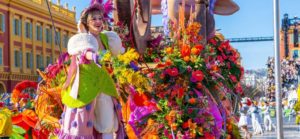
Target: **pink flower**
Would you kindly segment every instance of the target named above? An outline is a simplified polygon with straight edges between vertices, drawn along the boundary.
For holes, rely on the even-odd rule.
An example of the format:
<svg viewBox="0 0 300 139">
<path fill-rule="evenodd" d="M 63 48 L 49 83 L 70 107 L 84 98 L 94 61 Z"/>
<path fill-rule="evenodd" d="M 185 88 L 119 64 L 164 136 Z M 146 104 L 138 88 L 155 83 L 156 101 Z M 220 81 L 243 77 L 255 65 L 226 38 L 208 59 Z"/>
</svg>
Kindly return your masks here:
<svg viewBox="0 0 300 139">
<path fill-rule="evenodd" d="M 153 78 L 155 74 L 153 73 L 155 72 L 150 72 L 152 73 L 148 73 L 147 76 L 149 78 Z"/>
<path fill-rule="evenodd" d="M 244 93 L 243 92 L 243 90 L 240 84 L 237 84 L 235 88 L 235 92 L 239 93 L 240 94 Z"/>
<path fill-rule="evenodd" d="M 191 81 L 194 82 L 199 82 L 203 80 L 204 79 L 204 75 L 202 71 L 198 70 L 192 72 L 192 76 Z"/>
<path fill-rule="evenodd" d="M 231 80 L 231 81 L 235 83 L 236 81 L 237 83 L 237 78 L 233 75 L 229 75 L 229 77 Z"/>
<path fill-rule="evenodd" d="M 187 71 L 190 72 L 192 71 L 192 67 L 191 66 L 187 66 Z"/>
<path fill-rule="evenodd" d="M 176 68 L 170 68 L 166 70 L 167 74 L 173 77 L 177 76 L 178 74 L 178 69 Z"/>
<path fill-rule="evenodd" d="M 154 61 L 156 63 L 160 62 L 160 59 L 159 58 L 155 58 Z"/>
</svg>

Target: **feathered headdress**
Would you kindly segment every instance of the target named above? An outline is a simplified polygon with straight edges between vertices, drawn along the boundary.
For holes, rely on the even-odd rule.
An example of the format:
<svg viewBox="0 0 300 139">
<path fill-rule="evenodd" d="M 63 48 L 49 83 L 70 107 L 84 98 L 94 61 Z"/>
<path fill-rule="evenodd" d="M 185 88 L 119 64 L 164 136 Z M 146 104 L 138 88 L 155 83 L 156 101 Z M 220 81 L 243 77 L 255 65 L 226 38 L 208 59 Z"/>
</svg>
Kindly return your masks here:
<svg viewBox="0 0 300 139">
<path fill-rule="evenodd" d="M 113 22 L 113 19 L 109 16 L 112 11 L 114 10 L 112 1 L 111 0 L 107 0 L 104 4 L 103 0 L 91 0 L 89 7 L 85 8 L 82 13 L 86 13 L 96 9 L 101 11 L 103 14 L 103 20 L 108 23 L 111 22 Z M 77 28 L 78 28 L 78 32 L 86 32 L 86 31 L 81 23 L 81 21 L 79 20 Z"/>
<path fill-rule="evenodd" d="M 109 17 L 109 14 L 113 11 L 114 7 L 113 9 L 113 4 L 111 0 L 107 0 L 104 4 L 103 1 L 104 0 L 91 0 L 89 7 L 87 8 L 85 12 L 87 12 L 93 9 L 98 9 L 103 12 L 104 19 L 110 21 L 111 23 L 112 19 L 112 18 Z"/>
</svg>

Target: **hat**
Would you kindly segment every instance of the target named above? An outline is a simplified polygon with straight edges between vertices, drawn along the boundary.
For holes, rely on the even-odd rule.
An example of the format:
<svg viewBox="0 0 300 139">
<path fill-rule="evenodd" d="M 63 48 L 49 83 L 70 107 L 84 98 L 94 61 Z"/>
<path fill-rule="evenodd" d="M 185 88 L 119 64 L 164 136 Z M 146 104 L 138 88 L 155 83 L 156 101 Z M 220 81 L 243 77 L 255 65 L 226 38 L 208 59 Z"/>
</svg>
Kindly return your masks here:
<svg viewBox="0 0 300 139">
<path fill-rule="evenodd" d="M 84 51 L 84 50 L 89 49 L 90 49 L 96 52 L 97 50 L 98 52 L 98 43 L 96 39 L 92 34 L 88 33 L 80 33 L 71 37 L 68 43 L 68 53 L 71 55 L 77 55 Z"/>
<path fill-rule="evenodd" d="M 239 7 L 234 1 L 230 0 L 216 0 L 215 4 L 214 5 L 214 13 L 220 15 L 231 15 L 238 11 L 239 9 Z"/>
</svg>

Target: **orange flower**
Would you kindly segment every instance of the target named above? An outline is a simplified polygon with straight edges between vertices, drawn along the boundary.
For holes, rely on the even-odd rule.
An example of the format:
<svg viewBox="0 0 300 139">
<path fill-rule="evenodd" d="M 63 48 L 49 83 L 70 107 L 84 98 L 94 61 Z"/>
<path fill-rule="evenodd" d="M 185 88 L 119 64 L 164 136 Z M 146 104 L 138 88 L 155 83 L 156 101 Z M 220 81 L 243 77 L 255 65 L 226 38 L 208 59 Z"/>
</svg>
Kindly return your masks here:
<svg viewBox="0 0 300 139">
<path fill-rule="evenodd" d="M 172 65 L 172 61 L 169 59 L 168 58 L 165 62 L 166 66 L 168 66 Z"/>
<path fill-rule="evenodd" d="M 181 49 L 181 57 L 183 57 L 190 56 L 191 52 L 191 50 L 189 46 L 187 45 L 183 45 Z"/>
<path fill-rule="evenodd" d="M 187 101 L 191 104 L 196 104 L 197 100 L 196 98 L 191 98 Z"/>
<path fill-rule="evenodd" d="M 194 55 L 199 55 L 200 54 L 200 50 L 195 47 L 194 47 L 191 49 L 191 53 Z"/>
<path fill-rule="evenodd" d="M 211 71 L 217 72 L 219 69 L 217 65 L 212 65 L 211 69 L 213 70 Z"/>
<path fill-rule="evenodd" d="M 199 127 L 198 131 L 202 134 L 203 134 L 203 127 Z"/>
<path fill-rule="evenodd" d="M 173 52 L 173 48 L 169 47 L 167 48 L 166 49 L 166 53 L 168 54 L 172 54 Z"/>
<path fill-rule="evenodd" d="M 185 62 L 189 62 L 190 61 L 190 57 L 189 56 L 185 56 L 184 59 Z"/>
<path fill-rule="evenodd" d="M 197 123 L 193 123 L 191 118 L 190 120 L 189 118 L 188 123 L 189 127 L 191 130 L 195 130 L 197 127 Z"/>
<path fill-rule="evenodd" d="M 171 126 L 171 127 L 173 131 L 177 130 L 177 124 L 176 123 L 172 123 Z"/>
<path fill-rule="evenodd" d="M 193 55 L 195 56 L 191 56 L 190 61 L 194 63 L 197 59 L 197 56 Z"/>
<path fill-rule="evenodd" d="M 197 137 L 196 136 L 196 132 L 191 131 L 190 133 L 190 137 L 193 138 Z"/>
<path fill-rule="evenodd" d="M 167 120 L 169 125 L 171 126 L 175 120 L 176 118 L 176 111 L 172 110 L 173 111 L 170 111 L 168 115 L 166 115 L 165 119 Z"/>
</svg>

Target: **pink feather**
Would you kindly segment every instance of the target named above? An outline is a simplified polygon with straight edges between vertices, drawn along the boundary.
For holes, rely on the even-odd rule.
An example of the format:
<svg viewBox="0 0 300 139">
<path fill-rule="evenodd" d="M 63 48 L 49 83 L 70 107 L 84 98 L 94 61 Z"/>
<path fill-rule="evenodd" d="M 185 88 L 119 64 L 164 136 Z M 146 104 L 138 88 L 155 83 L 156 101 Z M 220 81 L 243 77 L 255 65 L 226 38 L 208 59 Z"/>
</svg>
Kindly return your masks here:
<svg viewBox="0 0 300 139">
<path fill-rule="evenodd" d="M 111 0 L 107 0 L 105 4 L 103 5 L 105 13 L 104 11 L 105 14 L 103 15 L 107 18 L 108 18 L 108 14 L 112 12 L 114 10 L 112 1 Z"/>
<path fill-rule="evenodd" d="M 96 3 L 101 4 L 103 3 L 103 0 L 91 0 L 90 5 L 91 6 Z"/>
</svg>

